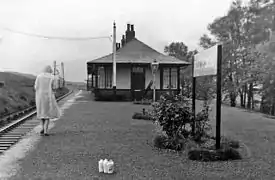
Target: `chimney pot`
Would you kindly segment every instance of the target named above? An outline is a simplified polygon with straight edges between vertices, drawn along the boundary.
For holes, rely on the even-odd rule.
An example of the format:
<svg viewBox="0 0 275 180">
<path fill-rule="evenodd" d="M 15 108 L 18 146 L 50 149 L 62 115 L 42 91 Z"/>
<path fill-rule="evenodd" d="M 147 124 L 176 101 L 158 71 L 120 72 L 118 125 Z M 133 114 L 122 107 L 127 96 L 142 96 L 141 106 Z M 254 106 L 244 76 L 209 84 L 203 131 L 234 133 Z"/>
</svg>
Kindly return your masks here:
<svg viewBox="0 0 275 180">
<path fill-rule="evenodd" d="M 133 33 L 134 29 L 134 25 L 131 25 L 131 30 Z"/>
<path fill-rule="evenodd" d="M 125 37 L 123 34 L 121 42 L 121 46 L 122 48 L 125 44 L 125 40 L 126 42 Z"/>
<path fill-rule="evenodd" d="M 127 31 L 130 31 L 130 24 L 127 24 Z"/>
<path fill-rule="evenodd" d="M 119 43 L 116 43 L 116 50 L 120 49 L 119 48 Z"/>
</svg>

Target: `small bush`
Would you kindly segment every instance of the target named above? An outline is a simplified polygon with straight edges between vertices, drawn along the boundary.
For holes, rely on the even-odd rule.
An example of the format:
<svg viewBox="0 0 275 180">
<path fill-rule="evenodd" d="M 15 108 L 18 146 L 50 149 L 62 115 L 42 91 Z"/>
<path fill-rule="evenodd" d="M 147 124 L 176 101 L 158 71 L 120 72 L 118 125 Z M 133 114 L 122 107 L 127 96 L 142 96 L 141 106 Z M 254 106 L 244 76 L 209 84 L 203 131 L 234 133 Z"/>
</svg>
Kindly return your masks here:
<svg viewBox="0 0 275 180">
<path fill-rule="evenodd" d="M 240 145 L 239 141 L 231 139 L 232 138 L 224 137 L 224 135 L 221 139 L 221 145 L 225 147 L 229 147 L 234 148 L 236 149 L 240 147 Z"/>
<path fill-rule="evenodd" d="M 179 151 L 183 150 L 185 144 L 185 140 L 179 137 L 175 138 L 169 138 L 167 139 L 166 148 L 169 149 L 177 151 Z"/>
<path fill-rule="evenodd" d="M 192 120 L 192 114 L 190 106 L 188 105 L 188 101 L 182 96 L 162 95 L 160 101 L 156 103 L 153 103 L 153 110 L 151 113 L 154 121 L 158 121 L 158 122 L 170 139 L 176 139 L 178 135 L 182 135 L 183 127 L 187 124 L 189 124 Z"/>
<path fill-rule="evenodd" d="M 147 120 L 152 120 L 151 116 L 149 114 L 145 114 L 136 112 L 136 113 L 133 114 L 132 119 L 136 119 Z"/>
<path fill-rule="evenodd" d="M 241 157 L 240 153 L 236 150 L 230 147 L 225 147 L 227 148 L 223 148 L 219 150 L 217 150 L 217 153 L 221 161 L 222 160 L 236 160 L 241 159 Z"/>
<path fill-rule="evenodd" d="M 224 148 L 230 147 L 235 149 L 240 148 L 240 142 L 231 138 L 223 136 L 221 138 L 221 147 Z M 216 137 L 212 137 L 214 136 L 210 137 L 210 139 L 215 140 L 216 140 Z M 214 146 L 213 144 L 212 149 L 215 149 L 215 145 Z"/>
<path fill-rule="evenodd" d="M 193 149 L 199 148 L 199 146 L 194 140 L 190 139 L 186 139 L 186 141 L 184 143 L 184 149 L 187 153 L 188 152 Z"/>
<path fill-rule="evenodd" d="M 188 157 L 190 160 L 205 161 L 219 161 L 236 160 L 241 159 L 241 157 L 240 153 L 236 150 L 232 148 L 228 147 L 230 148 L 224 148 L 217 150 L 213 150 L 201 148 L 197 149 L 190 150 L 188 153 Z"/>
<path fill-rule="evenodd" d="M 207 101 L 204 101 L 202 110 L 196 115 L 196 124 L 195 133 L 194 137 L 193 137 L 195 141 L 201 143 L 203 142 L 203 138 L 206 137 L 208 138 L 209 137 L 209 133 L 211 130 L 211 126 L 209 122 L 210 121 L 209 117 L 209 113 L 210 109 L 208 104 Z"/>
<path fill-rule="evenodd" d="M 205 161 L 217 161 L 218 159 L 217 155 L 214 150 L 202 149 L 193 149 L 188 152 L 188 157 L 190 160 Z"/>
<path fill-rule="evenodd" d="M 179 151 L 183 150 L 185 144 L 185 140 L 180 138 L 176 138 L 172 139 L 173 138 L 168 138 L 168 137 L 162 134 L 159 134 L 154 137 L 153 142 L 154 146 L 161 149 L 168 149 L 172 150 Z"/>
<path fill-rule="evenodd" d="M 168 140 L 167 136 L 160 134 L 159 134 L 155 136 L 153 140 L 153 143 L 155 147 L 161 149 L 165 149 L 167 145 L 167 140 Z"/>
</svg>

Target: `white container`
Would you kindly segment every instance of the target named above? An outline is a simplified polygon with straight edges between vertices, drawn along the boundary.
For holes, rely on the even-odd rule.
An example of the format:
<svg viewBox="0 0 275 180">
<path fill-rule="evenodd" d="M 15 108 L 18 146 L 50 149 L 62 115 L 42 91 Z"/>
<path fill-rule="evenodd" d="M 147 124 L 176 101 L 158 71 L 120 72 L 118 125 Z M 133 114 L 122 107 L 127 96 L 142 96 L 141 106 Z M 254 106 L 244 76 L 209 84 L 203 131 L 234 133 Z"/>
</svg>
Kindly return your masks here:
<svg viewBox="0 0 275 180">
<path fill-rule="evenodd" d="M 103 162 L 103 167 L 104 173 L 107 173 L 108 171 L 108 166 L 107 168 L 108 160 L 106 158 Z"/>
<path fill-rule="evenodd" d="M 111 159 L 107 164 L 107 173 L 112 174 L 114 171 L 114 163 Z"/>
<path fill-rule="evenodd" d="M 104 168 L 103 163 L 104 162 L 103 159 L 99 159 L 101 160 L 98 162 L 98 168 L 100 173 L 104 172 Z"/>
</svg>

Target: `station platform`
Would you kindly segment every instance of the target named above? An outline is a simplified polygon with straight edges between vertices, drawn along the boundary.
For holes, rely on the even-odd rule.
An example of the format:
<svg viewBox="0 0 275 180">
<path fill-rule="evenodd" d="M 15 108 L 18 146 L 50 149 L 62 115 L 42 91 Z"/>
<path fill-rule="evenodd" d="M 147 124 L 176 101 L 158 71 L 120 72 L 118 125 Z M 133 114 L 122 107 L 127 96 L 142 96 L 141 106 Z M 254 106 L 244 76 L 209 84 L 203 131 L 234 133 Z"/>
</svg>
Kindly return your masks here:
<svg viewBox="0 0 275 180">
<path fill-rule="evenodd" d="M 245 143 L 250 150 L 251 157 L 240 161 L 224 162 L 210 162 L 212 163 L 191 161 L 180 154 L 168 151 L 160 151 L 153 148 L 152 141 L 155 134 L 155 128 L 151 121 L 132 120 L 132 115 L 136 112 L 141 112 L 143 108 L 148 108 L 148 105 L 135 105 L 131 102 L 102 102 L 94 101 L 92 95 L 88 92 L 84 91 L 80 91 L 73 94 L 60 102 L 61 109 L 63 110 L 63 116 L 58 120 L 51 122 L 50 127 L 49 136 L 39 136 L 40 127 L 38 126 L 18 143 L 4 154 L 0 156 L 0 179 L 19 180 L 95 180 L 99 179 L 130 180 L 174 180 L 227 179 L 272 179 L 275 175 L 272 167 L 274 167 L 275 131 L 275 123 L 273 119 L 264 118 L 260 113 L 249 113 L 239 109 L 226 107 L 222 107 L 222 134 L 226 134 L 239 140 Z M 98 161 L 105 158 L 112 159 L 115 163 L 115 174 L 102 174 L 98 172 Z"/>
<path fill-rule="evenodd" d="M 33 132 L 28 135 L 6 153 L 6 156 L 17 153 L 20 155 L 18 156 L 3 159 L 8 163 L 2 165 L 10 168 L 0 170 L 0 178 L 24 180 L 39 179 L 50 179 L 54 180 L 59 179 L 68 179 L 80 180 L 85 179 L 89 180 L 98 179 L 133 179 L 135 172 L 131 173 L 134 169 L 130 165 L 129 160 L 134 161 L 137 157 L 132 157 L 131 151 L 140 151 L 142 155 L 147 149 L 151 151 L 150 146 L 145 147 L 147 141 L 143 141 L 138 142 L 138 139 L 142 139 L 151 140 L 150 134 L 151 134 L 152 125 L 135 125 L 131 126 L 131 118 L 134 111 L 140 111 L 142 106 L 135 106 L 130 102 L 95 102 L 92 96 L 89 92 L 81 91 L 63 101 L 60 105 L 64 115 L 58 120 L 50 122 L 49 136 L 39 136 L 40 126 L 36 127 Z M 115 173 L 111 175 L 98 173 L 98 161 L 105 158 L 112 159 L 115 163 Z M 143 128 L 134 128 L 137 126 L 143 126 Z M 8 161 L 13 161 L 9 164 Z M 134 147 L 138 149 L 131 149 Z M 15 158 L 13 160 L 8 159 Z"/>
</svg>

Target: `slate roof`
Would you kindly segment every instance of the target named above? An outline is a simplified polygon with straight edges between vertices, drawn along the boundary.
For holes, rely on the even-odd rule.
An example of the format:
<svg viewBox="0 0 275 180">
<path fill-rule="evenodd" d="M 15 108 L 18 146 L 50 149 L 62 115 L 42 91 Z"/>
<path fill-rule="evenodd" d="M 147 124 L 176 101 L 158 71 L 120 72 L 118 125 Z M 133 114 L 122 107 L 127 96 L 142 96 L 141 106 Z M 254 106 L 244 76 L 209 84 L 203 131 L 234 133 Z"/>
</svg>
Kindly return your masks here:
<svg viewBox="0 0 275 180">
<path fill-rule="evenodd" d="M 119 63 L 127 64 L 134 63 L 144 64 L 148 64 L 152 62 L 153 62 L 155 58 L 160 64 L 170 64 L 185 65 L 189 65 L 190 63 L 186 61 L 180 60 L 171 56 L 168 56 L 161 53 L 155 50 L 142 42 L 135 38 L 134 39 L 127 43 L 122 47 L 116 51 L 116 62 Z M 112 55 L 113 53 L 110 54 L 87 62 L 88 63 L 112 63 Z"/>
</svg>

